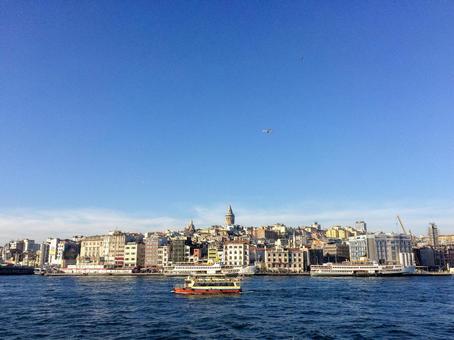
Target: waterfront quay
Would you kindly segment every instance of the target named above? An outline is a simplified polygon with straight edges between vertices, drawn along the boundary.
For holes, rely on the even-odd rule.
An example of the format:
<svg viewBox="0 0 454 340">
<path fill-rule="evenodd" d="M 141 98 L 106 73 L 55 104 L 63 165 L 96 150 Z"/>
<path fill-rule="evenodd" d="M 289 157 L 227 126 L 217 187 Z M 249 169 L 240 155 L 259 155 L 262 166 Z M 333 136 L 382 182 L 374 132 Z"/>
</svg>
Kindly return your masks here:
<svg viewBox="0 0 454 340">
<path fill-rule="evenodd" d="M 184 277 L 188 275 L 180 274 L 172 274 L 172 275 L 160 273 L 124 273 L 122 272 L 105 274 L 107 273 L 75 273 L 55 272 L 53 273 L 44 273 L 41 275 L 50 277 L 61 276 L 68 276 L 66 277 L 75 276 L 83 277 L 86 276 L 92 276 L 99 277 L 103 276 L 114 277 Z M 261 272 L 248 276 L 311 276 L 310 272 L 293 273 Z M 447 276 L 454 276 L 454 272 L 416 272 L 412 273 L 405 274 L 405 276 L 432 276 L 436 277 Z"/>
<path fill-rule="evenodd" d="M 407 233 L 400 218 L 398 220 L 402 228 L 402 233 L 370 232 L 365 221 L 356 221 L 350 226 L 333 225 L 325 228 L 318 223 L 293 227 L 278 223 L 271 225 L 252 227 L 245 227 L 237 223 L 233 208 L 229 206 L 224 217 L 224 223 L 207 227 L 196 227 L 193 221 L 178 230 L 157 231 L 142 233 L 115 230 L 101 235 L 80 235 L 69 238 L 59 238 L 51 237 L 40 243 L 27 239 L 11 241 L 0 247 L 0 272 L 20 272 L 19 267 L 36 268 L 36 273 L 52 276 L 85 276 L 89 275 L 126 276 L 182 276 L 195 274 L 218 275 L 247 275 L 304 276 L 316 273 L 311 268 L 316 268 L 319 275 L 379 276 L 388 274 L 425 275 L 441 275 L 454 273 L 454 235 L 440 235 L 436 223 L 429 223 L 427 235 L 416 236 Z M 8 264 L 8 270 L 2 270 Z"/>
</svg>

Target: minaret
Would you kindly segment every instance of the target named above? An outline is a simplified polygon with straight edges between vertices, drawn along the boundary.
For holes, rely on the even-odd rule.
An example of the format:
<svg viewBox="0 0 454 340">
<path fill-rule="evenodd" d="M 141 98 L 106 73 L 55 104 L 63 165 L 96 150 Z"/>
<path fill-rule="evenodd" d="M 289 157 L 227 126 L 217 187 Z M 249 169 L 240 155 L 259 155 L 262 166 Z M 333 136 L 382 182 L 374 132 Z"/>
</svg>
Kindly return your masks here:
<svg viewBox="0 0 454 340">
<path fill-rule="evenodd" d="M 225 225 L 234 225 L 235 221 L 235 216 L 230 205 L 225 216 Z"/>
</svg>

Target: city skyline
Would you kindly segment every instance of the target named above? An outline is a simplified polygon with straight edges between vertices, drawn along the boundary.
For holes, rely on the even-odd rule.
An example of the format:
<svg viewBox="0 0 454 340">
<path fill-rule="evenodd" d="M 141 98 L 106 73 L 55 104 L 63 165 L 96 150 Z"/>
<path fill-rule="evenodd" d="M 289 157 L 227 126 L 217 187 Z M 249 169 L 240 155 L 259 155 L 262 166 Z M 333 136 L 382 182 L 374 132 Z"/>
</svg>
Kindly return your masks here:
<svg viewBox="0 0 454 340">
<path fill-rule="evenodd" d="M 6 242 L 11 240 L 28 238 L 43 241 L 49 237 L 70 238 L 76 235 L 87 235 L 103 234 L 113 230 L 119 230 L 142 233 L 167 230 L 180 231 L 192 220 L 197 228 L 205 228 L 215 225 L 224 225 L 223 220 L 227 205 L 218 205 L 210 208 L 198 207 L 193 208 L 193 217 L 177 218 L 166 216 L 159 216 L 155 217 L 144 214 L 128 214 L 124 212 L 105 209 L 88 209 L 49 211 L 43 210 L 38 212 L 24 211 L 16 211 L 8 214 L 0 213 L 0 242 Z M 402 229 L 398 223 L 395 210 L 389 207 L 380 209 L 346 209 L 338 211 L 328 211 L 315 213 L 310 211 L 305 211 L 301 208 L 297 210 L 281 210 L 279 214 L 272 214 L 267 210 L 251 210 L 233 206 L 236 218 L 236 223 L 245 227 L 253 226 L 257 227 L 282 223 L 289 227 L 308 226 L 315 222 L 320 223 L 324 229 L 338 225 L 354 227 L 356 220 L 366 220 L 369 232 L 388 232 L 401 233 Z M 446 224 L 454 213 L 452 209 L 446 207 L 440 210 L 434 207 L 424 208 L 404 208 L 399 211 L 404 220 L 405 227 L 416 236 L 427 236 L 427 228 L 431 222 L 435 222 L 443 235 L 452 234 L 450 229 L 446 228 Z M 441 218 L 435 220 L 427 217 L 435 213 Z M 365 217 L 367 213 L 369 218 Z"/>
<path fill-rule="evenodd" d="M 255 4 L 212 2 L 195 8 L 193 3 L 158 2 L 112 3 L 95 2 L 33 3 L 3 1 L 0 5 L 0 66 L 3 76 L 0 80 L 0 241 L 29 236 L 41 240 L 61 229 L 65 233 L 95 230 L 100 233 L 116 227 L 141 232 L 183 226 L 192 218 L 197 227 L 221 223 L 226 204 L 233 204 L 239 224 L 247 226 L 280 222 L 292 226 L 318 221 L 325 226 L 366 220 L 372 230 L 399 231 L 394 217 L 399 213 L 415 234 L 426 234 L 428 223 L 436 222 L 442 234 L 454 233 L 454 170 L 453 103 L 454 3 L 419 3 L 413 6 L 401 3 L 355 2 L 350 6 L 312 2 Z"/>
</svg>

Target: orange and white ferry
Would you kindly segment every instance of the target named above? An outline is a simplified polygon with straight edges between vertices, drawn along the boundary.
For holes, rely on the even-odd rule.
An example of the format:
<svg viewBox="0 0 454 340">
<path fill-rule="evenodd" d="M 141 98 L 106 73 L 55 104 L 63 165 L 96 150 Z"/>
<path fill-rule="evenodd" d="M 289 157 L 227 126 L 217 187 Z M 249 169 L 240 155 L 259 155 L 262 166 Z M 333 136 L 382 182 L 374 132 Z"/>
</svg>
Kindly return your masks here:
<svg viewBox="0 0 454 340">
<path fill-rule="evenodd" d="M 238 278 L 219 277 L 213 276 L 188 276 L 185 280 L 183 285 L 179 285 L 174 288 L 173 292 L 177 294 L 194 295 L 228 294 L 236 294 L 241 293 L 241 288 L 240 279 Z"/>
</svg>

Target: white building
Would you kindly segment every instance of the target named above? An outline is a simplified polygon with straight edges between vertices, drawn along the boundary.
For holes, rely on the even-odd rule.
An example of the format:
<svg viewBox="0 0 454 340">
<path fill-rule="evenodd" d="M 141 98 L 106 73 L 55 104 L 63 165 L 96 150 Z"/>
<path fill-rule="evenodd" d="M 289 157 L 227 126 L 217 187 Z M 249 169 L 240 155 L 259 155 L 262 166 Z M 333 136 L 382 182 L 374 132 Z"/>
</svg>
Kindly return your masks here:
<svg viewBox="0 0 454 340">
<path fill-rule="evenodd" d="M 68 240 L 61 240 L 57 238 L 47 239 L 46 243 L 48 244 L 48 264 L 52 266 L 56 266 L 62 268 L 68 265 L 72 265 L 76 264 L 77 258 L 79 251 L 79 247 L 76 241 Z"/>
<path fill-rule="evenodd" d="M 224 243 L 224 264 L 228 266 L 249 266 L 250 262 L 249 249 L 249 244 L 244 241 L 229 241 Z"/>
<path fill-rule="evenodd" d="M 46 242 L 49 246 L 48 251 L 48 259 L 47 263 L 52 266 L 60 266 L 61 264 L 61 258 L 58 257 L 58 244 L 60 240 L 61 239 L 55 238 L 51 238 L 46 241 Z"/>
</svg>

